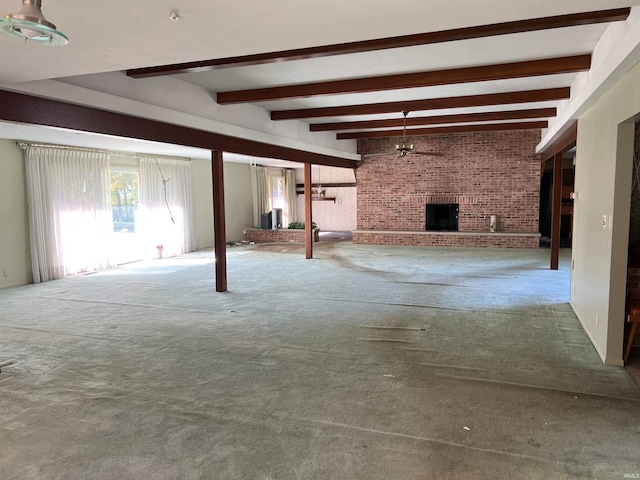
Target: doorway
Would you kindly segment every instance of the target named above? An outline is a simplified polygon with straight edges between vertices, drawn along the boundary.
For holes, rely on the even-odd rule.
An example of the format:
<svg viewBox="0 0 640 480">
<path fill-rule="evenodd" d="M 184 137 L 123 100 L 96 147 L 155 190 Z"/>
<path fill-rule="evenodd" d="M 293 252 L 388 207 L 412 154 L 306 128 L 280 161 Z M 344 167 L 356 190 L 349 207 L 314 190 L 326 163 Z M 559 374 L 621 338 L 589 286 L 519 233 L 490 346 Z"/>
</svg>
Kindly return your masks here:
<svg viewBox="0 0 640 480">
<path fill-rule="evenodd" d="M 570 196 L 574 189 L 575 173 L 575 161 L 576 149 L 575 147 L 563 154 L 563 163 L 561 212 L 560 245 L 561 248 L 571 248 L 572 244 L 573 228 L 573 200 Z M 553 159 L 543 162 L 542 169 L 540 191 L 539 226 L 541 236 L 540 243 L 540 248 L 550 248 L 553 182 Z"/>
</svg>

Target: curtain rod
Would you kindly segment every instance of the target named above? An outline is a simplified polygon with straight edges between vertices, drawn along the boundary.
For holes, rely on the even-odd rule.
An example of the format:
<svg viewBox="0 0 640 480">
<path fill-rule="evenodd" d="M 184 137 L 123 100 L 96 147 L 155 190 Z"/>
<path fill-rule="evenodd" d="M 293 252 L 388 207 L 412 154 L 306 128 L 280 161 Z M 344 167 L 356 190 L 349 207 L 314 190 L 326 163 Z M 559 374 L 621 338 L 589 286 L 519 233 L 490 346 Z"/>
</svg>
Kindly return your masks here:
<svg viewBox="0 0 640 480">
<path fill-rule="evenodd" d="M 136 153 L 102 149 L 85 147 L 80 147 L 52 144 L 33 143 L 25 141 L 16 141 L 16 144 L 20 150 L 26 150 L 27 147 L 34 147 L 55 149 L 81 151 L 99 153 L 104 153 L 115 156 L 121 156 L 135 158 L 148 158 L 153 159 L 157 158 L 172 159 L 179 159 L 185 161 L 191 161 L 191 158 L 183 157 L 175 157 L 164 155 L 156 155 Z"/>
</svg>

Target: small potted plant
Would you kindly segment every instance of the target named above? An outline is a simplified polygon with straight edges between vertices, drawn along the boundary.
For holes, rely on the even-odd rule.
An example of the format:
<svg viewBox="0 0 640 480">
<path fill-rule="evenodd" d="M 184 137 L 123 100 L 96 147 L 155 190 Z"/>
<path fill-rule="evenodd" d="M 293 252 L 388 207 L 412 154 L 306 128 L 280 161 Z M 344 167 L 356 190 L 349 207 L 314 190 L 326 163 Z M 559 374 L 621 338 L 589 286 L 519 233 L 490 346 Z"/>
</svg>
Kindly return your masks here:
<svg viewBox="0 0 640 480">
<path fill-rule="evenodd" d="M 305 229 L 305 222 L 296 221 L 294 222 L 290 222 L 288 226 L 288 229 L 292 229 L 303 230 Z M 319 230 L 316 223 L 312 221 L 312 225 L 314 242 L 318 242 L 319 240 Z"/>
</svg>

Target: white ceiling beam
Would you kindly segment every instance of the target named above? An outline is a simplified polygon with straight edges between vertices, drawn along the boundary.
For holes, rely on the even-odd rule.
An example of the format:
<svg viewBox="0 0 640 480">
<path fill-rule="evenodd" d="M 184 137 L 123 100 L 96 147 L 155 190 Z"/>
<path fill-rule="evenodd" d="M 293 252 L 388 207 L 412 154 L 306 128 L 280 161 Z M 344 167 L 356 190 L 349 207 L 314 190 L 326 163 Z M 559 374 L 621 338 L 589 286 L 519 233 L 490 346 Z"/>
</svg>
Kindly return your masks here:
<svg viewBox="0 0 640 480">
<path fill-rule="evenodd" d="M 282 136 L 246 128 L 154 105 L 53 80 L 44 80 L 19 84 L 3 87 L 5 90 L 37 96 L 130 115 L 235 137 L 252 139 L 259 142 L 326 155 L 334 156 L 357 161 L 361 159 L 359 154 L 355 153 L 355 141 L 353 151 L 343 151 Z"/>
</svg>

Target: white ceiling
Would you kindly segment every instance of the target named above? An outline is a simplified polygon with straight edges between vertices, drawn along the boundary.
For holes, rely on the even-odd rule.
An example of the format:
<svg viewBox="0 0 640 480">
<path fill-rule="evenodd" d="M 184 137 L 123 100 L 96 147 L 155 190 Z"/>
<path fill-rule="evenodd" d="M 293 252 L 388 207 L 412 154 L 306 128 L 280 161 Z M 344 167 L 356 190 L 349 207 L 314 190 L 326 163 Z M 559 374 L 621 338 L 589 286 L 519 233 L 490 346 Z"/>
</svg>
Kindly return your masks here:
<svg viewBox="0 0 640 480">
<path fill-rule="evenodd" d="M 500 0 L 483 1 L 473 0 L 405 0 L 393 2 L 378 0 L 325 0 L 318 2 L 311 0 L 235 0 L 192 0 L 185 2 L 170 0 L 85 0 L 43 0 L 42 9 L 46 17 L 70 38 L 70 44 L 53 52 L 35 45 L 24 45 L 20 48 L 5 38 L 0 43 L 0 56 L 3 66 L 0 72 L 0 84 L 70 76 L 290 49 L 448 29 L 569 13 L 639 5 L 639 0 L 546 0 L 526 1 Z M 16 12 L 20 5 L 19 0 L 0 0 L 0 12 Z M 170 9 L 176 9 L 182 18 L 178 21 L 170 21 L 169 14 Z"/>
<path fill-rule="evenodd" d="M 81 85 L 83 76 L 92 75 L 92 89 L 136 100 L 140 99 L 131 90 L 118 92 L 97 74 L 122 70 L 403 35 L 517 20 L 640 5 L 640 0 L 540 0 L 534 1 L 490 0 L 405 0 L 392 2 L 380 0 L 272 0 L 250 1 L 194 0 L 179 3 L 174 0 L 101 1 L 43 0 L 42 11 L 71 40 L 68 46 L 46 48 L 0 35 L 0 85 L 16 90 L 30 81 L 71 77 L 67 83 Z M 220 91 L 267 87 L 514 62 L 591 53 L 607 29 L 607 23 L 371 52 L 232 68 L 172 76 L 194 88 L 210 93 L 212 98 Z M 367 93 L 299 98 L 255 103 L 256 107 L 272 110 L 294 109 L 409 100 L 571 86 L 577 74 L 547 76 Z M 149 153 L 207 158 L 210 153 L 200 150 L 11 124 L 0 124 L 0 137 Z M 479 112 L 555 106 L 558 102 L 412 112 L 412 116 Z M 304 119 L 308 123 L 395 118 L 399 113 Z M 19 0 L 0 0 L 0 15 L 19 10 Z M 213 111 L 211 118 L 222 119 L 237 106 L 228 106 L 225 112 Z M 178 10 L 180 21 L 169 20 L 169 10 Z M 146 87 L 151 79 L 130 80 Z M 278 126 L 265 126 L 264 131 L 280 131 Z M 235 161 L 251 161 L 246 157 L 229 157 Z M 171 95 L 168 82 L 165 93 Z M 212 99 L 211 111 L 217 109 Z"/>
<path fill-rule="evenodd" d="M 195 83 L 213 91 L 237 90 L 273 86 L 345 79 L 403 73 L 407 73 L 496 64 L 583 54 L 591 52 L 607 26 L 600 24 L 476 39 L 343 55 L 237 68 L 229 68 L 212 72 L 179 75 L 181 79 Z M 311 99 L 304 99 L 294 108 L 306 108 L 313 105 Z M 352 98 L 337 98 L 336 103 L 362 103 Z M 394 99 L 381 98 L 377 101 L 385 101 Z M 278 107 L 291 108 L 288 104 Z M 319 100 L 324 104 L 327 100 Z"/>
</svg>

